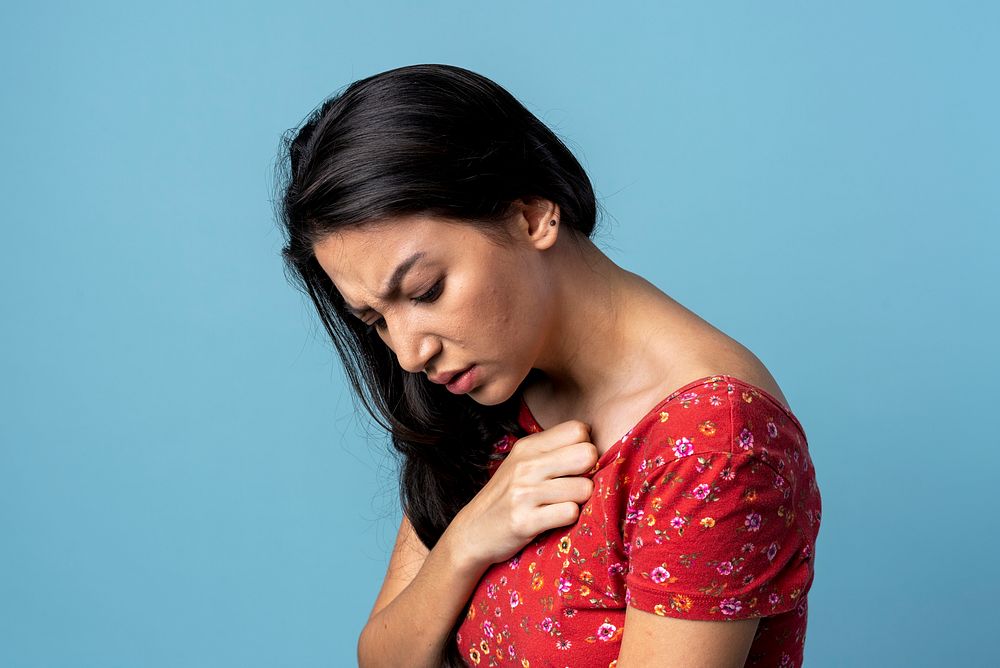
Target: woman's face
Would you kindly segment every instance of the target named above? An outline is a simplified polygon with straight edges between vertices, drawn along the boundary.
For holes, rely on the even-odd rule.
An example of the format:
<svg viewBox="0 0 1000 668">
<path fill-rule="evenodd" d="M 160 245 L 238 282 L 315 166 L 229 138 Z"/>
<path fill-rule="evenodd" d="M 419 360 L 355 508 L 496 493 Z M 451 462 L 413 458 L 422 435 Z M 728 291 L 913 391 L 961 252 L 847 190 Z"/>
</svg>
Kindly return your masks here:
<svg viewBox="0 0 1000 668">
<path fill-rule="evenodd" d="M 424 216 L 415 216 L 345 230 L 329 236 L 313 248 L 318 262 L 360 321 L 369 324 L 396 356 L 401 367 L 411 373 L 425 372 L 432 381 L 441 382 L 471 367 L 471 373 L 454 376 L 448 391 L 469 396 L 482 405 L 497 405 L 512 396 L 540 356 L 551 328 L 549 304 L 553 296 L 546 279 L 542 251 L 554 243 L 557 228 L 547 225 L 551 214 L 538 216 L 537 222 L 520 213 L 506 224 L 514 239 L 500 245 L 472 225 Z"/>
</svg>

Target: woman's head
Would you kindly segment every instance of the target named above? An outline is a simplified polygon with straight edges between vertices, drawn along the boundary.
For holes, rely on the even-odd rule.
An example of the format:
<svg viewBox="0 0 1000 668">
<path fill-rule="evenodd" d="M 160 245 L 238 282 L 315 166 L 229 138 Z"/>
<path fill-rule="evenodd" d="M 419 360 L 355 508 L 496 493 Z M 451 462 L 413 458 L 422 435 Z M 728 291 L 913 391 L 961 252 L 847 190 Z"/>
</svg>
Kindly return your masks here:
<svg viewBox="0 0 1000 668">
<path fill-rule="evenodd" d="M 531 343 L 515 339 L 514 318 L 530 317 L 532 303 L 518 278 L 528 268 L 502 262 L 523 259 L 523 243 L 546 243 L 547 232 L 517 235 L 519 223 L 558 220 L 558 235 L 589 237 L 595 229 L 597 205 L 589 179 L 580 164 L 558 137 L 503 88 L 483 76 L 456 66 L 425 64 L 394 69 L 355 82 L 320 106 L 287 142 L 288 176 L 281 194 L 279 216 L 288 242 L 282 252 L 290 273 L 312 299 L 354 382 L 363 380 L 379 405 L 387 385 L 432 391 L 428 375 L 457 370 L 473 363 L 510 359 L 512 368 L 480 368 L 486 383 L 469 396 L 489 406 L 511 396 L 511 379 L 531 369 L 518 368 L 518 358 L 526 359 L 532 351 L 512 348 Z M 451 323 L 421 321 L 415 302 L 384 303 L 388 313 L 367 313 L 365 322 L 383 318 L 385 327 L 370 329 L 348 307 L 374 304 L 377 280 L 386 280 L 406 247 L 436 255 L 438 265 L 460 266 L 473 291 L 463 293 L 460 284 L 446 278 L 447 308 Z M 425 260 L 405 285 L 407 298 L 437 271 Z M 534 302 L 537 311 L 545 305 L 539 293 Z"/>
<path fill-rule="evenodd" d="M 424 544 L 431 548 L 454 517 L 486 482 L 491 445 L 506 433 L 516 432 L 517 386 L 530 371 L 548 315 L 546 265 L 537 258 L 556 238 L 586 240 L 596 228 L 597 204 L 591 184 L 579 162 L 557 136 L 503 88 L 483 76 L 456 66 L 424 64 L 393 69 L 356 81 L 325 102 L 285 138 L 278 216 L 287 242 L 282 252 L 288 273 L 310 297 L 343 362 L 350 381 L 367 410 L 391 432 L 393 445 L 403 456 L 400 490 L 403 508 Z M 481 371 L 470 394 L 455 395 L 429 378 L 464 368 L 475 363 Z M 400 293 L 391 298 L 378 296 L 397 266 L 415 253 L 423 253 L 403 279 Z M 351 307 L 371 306 L 376 312 L 353 313 Z"/>
<path fill-rule="evenodd" d="M 554 330 L 555 292 L 554 263 L 546 263 L 539 252 L 551 249 L 559 235 L 558 206 L 546 200 L 525 204 L 516 201 L 515 213 L 504 223 L 481 225 L 418 214 L 335 232 L 313 245 L 316 260 L 343 299 L 347 309 L 389 348 L 403 373 L 424 374 L 431 383 L 443 384 L 458 372 L 475 367 L 460 386 L 446 385 L 447 389 L 489 406 L 504 402 L 515 393 L 541 352 L 546 334 Z"/>
</svg>

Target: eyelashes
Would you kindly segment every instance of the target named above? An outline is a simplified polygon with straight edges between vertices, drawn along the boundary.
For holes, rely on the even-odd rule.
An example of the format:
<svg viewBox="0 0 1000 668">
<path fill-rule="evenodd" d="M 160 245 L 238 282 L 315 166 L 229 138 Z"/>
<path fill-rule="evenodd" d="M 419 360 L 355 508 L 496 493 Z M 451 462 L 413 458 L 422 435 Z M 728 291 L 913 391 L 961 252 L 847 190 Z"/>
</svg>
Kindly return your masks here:
<svg viewBox="0 0 1000 668">
<path fill-rule="evenodd" d="M 424 293 L 412 299 L 412 301 L 420 303 L 431 303 L 437 300 L 441 295 L 444 278 L 437 281 L 433 286 Z M 367 326 L 366 330 L 369 334 L 385 327 L 385 323 L 384 318 L 380 318 Z"/>
</svg>

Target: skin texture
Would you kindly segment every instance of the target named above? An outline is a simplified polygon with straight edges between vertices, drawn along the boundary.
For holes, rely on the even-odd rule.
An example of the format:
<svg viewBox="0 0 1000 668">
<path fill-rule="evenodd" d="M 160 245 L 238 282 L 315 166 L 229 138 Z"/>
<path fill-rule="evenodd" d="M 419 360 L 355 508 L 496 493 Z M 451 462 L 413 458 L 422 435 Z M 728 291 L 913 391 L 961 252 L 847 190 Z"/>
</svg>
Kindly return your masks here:
<svg viewBox="0 0 1000 668">
<path fill-rule="evenodd" d="M 406 217 L 350 229 L 329 236 L 313 248 L 318 262 L 350 305 L 373 309 L 360 317 L 366 323 L 378 323 L 376 331 L 406 371 L 434 375 L 478 364 L 479 376 L 468 397 L 484 406 L 502 403 L 520 389 L 535 418 L 546 428 L 574 418 L 587 423 L 600 457 L 660 399 L 691 380 L 721 372 L 757 385 L 788 406 L 774 378 L 751 352 L 639 276 L 618 266 L 588 239 L 561 227 L 559 207 L 546 199 L 518 201 L 518 211 L 505 223 L 512 240 L 501 244 L 467 224 L 421 216 Z M 759 620 L 709 622 L 674 619 L 628 608 L 618 668 L 646 666 L 743 666 Z M 427 254 L 404 276 L 399 293 L 389 299 L 378 298 L 396 265 L 418 250 Z M 524 384 L 532 367 L 542 372 L 537 383 Z"/>
</svg>

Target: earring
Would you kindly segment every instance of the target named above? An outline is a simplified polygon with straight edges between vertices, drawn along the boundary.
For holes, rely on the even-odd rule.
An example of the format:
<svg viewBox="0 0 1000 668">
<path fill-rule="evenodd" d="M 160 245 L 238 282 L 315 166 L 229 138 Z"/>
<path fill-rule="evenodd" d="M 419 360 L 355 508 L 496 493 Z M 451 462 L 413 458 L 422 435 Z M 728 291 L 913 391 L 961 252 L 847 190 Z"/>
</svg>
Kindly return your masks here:
<svg viewBox="0 0 1000 668">
<path fill-rule="evenodd" d="M 556 219 L 552 219 L 550 222 L 550 225 L 555 225 L 557 224 L 557 220 Z"/>
</svg>

